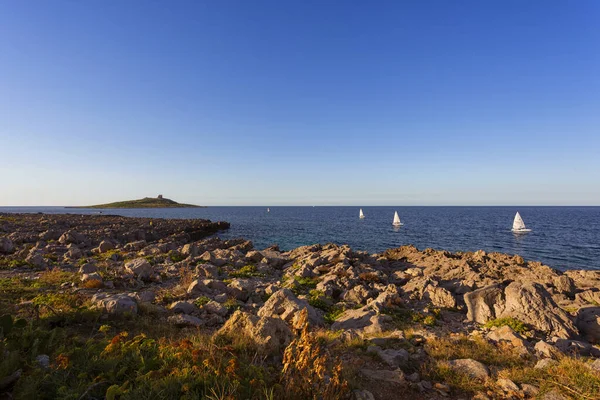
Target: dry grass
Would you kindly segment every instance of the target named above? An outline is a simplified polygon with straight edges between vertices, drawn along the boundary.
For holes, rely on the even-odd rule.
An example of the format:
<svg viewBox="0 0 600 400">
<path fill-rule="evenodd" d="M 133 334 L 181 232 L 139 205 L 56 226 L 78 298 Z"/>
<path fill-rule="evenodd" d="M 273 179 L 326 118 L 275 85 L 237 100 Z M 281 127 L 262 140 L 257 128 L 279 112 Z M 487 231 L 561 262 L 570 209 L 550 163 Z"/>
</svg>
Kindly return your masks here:
<svg viewBox="0 0 600 400">
<path fill-rule="evenodd" d="M 328 359 L 328 355 L 320 346 L 317 336 L 312 334 L 308 330 L 308 314 L 305 308 L 301 313 L 297 325 L 301 331 L 299 337 L 292 341 L 284 352 L 283 366 L 281 380 L 289 399 L 321 399 L 326 400 L 343 399 L 348 393 L 348 385 L 342 376 L 342 368 L 341 363 L 337 363 L 330 369 L 331 360 Z"/>
</svg>

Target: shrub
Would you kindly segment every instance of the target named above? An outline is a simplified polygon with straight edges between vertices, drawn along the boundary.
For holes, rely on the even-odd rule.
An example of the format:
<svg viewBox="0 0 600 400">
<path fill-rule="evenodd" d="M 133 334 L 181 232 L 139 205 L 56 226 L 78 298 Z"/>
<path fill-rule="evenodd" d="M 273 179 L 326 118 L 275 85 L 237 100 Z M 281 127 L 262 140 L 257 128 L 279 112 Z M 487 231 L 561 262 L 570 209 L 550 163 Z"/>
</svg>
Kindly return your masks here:
<svg viewBox="0 0 600 400">
<path fill-rule="evenodd" d="M 201 296 L 195 300 L 194 303 L 196 306 L 201 307 L 211 301 L 211 299 L 206 296 Z"/>
<path fill-rule="evenodd" d="M 177 262 L 183 261 L 186 257 L 186 256 L 178 252 L 178 251 L 173 250 L 168 253 L 168 256 L 172 262 L 176 263 Z"/>
<path fill-rule="evenodd" d="M 339 361 L 331 368 L 332 361 L 322 349 L 316 337 L 308 331 L 308 310 L 302 309 L 297 326 L 301 328 L 300 335 L 289 344 L 284 353 L 281 381 L 285 388 L 286 398 L 295 399 L 321 399 L 325 400 L 336 399 L 343 399 L 348 393 L 348 383 L 342 378 L 342 367 Z M 330 376 L 329 380 L 325 376 Z"/>
<path fill-rule="evenodd" d="M 229 276 L 235 278 L 242 278 L 259 277 L 263 277 L 266 275 L 265 274 L 257 272 L 257 269 L 255 265 L 250 264 L 243 267 L 237 271 L 236 271 L 229 273 Z"/>
<path fill-rule="evenodd" d="M 366 282 L 372 282 L 376 283 L 380 282 L 380 278 L 378 274 L 374 272 L 367 272 L 359 274 L 359 279 Z"/>
</svg>

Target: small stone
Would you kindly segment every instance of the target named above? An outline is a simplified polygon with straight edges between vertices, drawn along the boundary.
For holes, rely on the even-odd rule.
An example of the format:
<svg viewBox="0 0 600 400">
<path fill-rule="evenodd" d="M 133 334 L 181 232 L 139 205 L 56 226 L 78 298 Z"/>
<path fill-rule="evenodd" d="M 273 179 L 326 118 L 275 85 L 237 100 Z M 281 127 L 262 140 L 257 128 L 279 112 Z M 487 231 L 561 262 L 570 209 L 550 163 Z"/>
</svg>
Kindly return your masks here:
<svg viewBox="0 0 600 400">
<path fill-rule="evenodd" d="M 177 314 L 168 318 L 168 321 L 174 325 L 180 327 L 199 327 L 203 325 L 201 320 L 198 318 L 190 315 L 182 314 Z"/>
<path fill-rule="evenodd" d="M 36 356 L 36 361 L 40 367 L 46 369 L 50 367 L 50 359 L 48 355 L 43 354 Z"/>
<path fill-rule="evenodd" d="M 533 397 L 537 396 L 538 392 L 539 394 L 539 390 L 536 386 L 529 384 L 522 384 L 521 387 L 521 389 L 526 396 Z"/>
<path fill-rule="evenodd" d="M 487 367 L 482 363 L 472 359 L 458 359 L 447 362 L 450 368 L 457 372 L 464 373 L 474 378 L 481 379 L 485 379 L 489 377 L 489 371 Z"/>
<path fill-rule="evenodd" d="M 354 390 L 353 393 L 353 399 L 356 400 L 375 400 L 374 396 L 370 391 L 366 390 Z"/>
<path fill-rule="evenodd" d="M 506 392 L 517 392 L 519 391 L 519 387 L 512 381 L 508 379 L 504 378 L 499 378 L 496 382 L 499 388 Z"/>
<path fill-rule="evenodd" d="M 546 358 L 538 361 L 534 367 L 536 369 L 544 369 L 558 364 L 558 362 L 557 361 L 550 358 Z"/>
<path fill-rule="evenodd" d="M 195 305 L 185 301 L 178 301 L 173 303 L 172 303 L 169 308 L 174 312 L 176 313 L 191 314 L 196 312 L 200 310 Z"/>
</svg>

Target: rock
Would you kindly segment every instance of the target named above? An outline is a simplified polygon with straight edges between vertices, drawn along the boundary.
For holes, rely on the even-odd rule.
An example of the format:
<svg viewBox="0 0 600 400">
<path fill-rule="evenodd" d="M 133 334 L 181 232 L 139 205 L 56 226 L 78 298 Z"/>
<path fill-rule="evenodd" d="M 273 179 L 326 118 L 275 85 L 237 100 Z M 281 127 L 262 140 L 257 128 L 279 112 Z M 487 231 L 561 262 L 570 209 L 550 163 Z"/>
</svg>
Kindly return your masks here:
<svg viewBox="0 0 600 400">
<path fill-rule="evenodd" d="M 119 314 L 129 312 L 127 313 L 137 314 L 138 307 L 136 301 L 131 297 L 126 294 L 118 294 L 96 293 L 91 300 L 95 306 L 104 310 L 110 314 Z"/>
<path fill-rule="evenodd" d="M 282 319 L 266 316 L 260 317 L 244 312 L 238 310 L 230 317 L 217 333 L 217 335 L 244 335 L 249 338 L 253 339 L 262 350 L 270 353 L 279 352 L 287 346 L 292 341 L 293 337 L 291 330 L 288 326 Z"/>
<path fill-rule="evenodd" d="M 98 271 L 96 264 L 92 263 L 88 263 L 84 264 L 80 267 L 79 272 L 81 274 L 89 274 L 94 273 Z"/>
<path fill-rule="evenodd" d="M 489 376 L 489 370 L 485 365 L 478 361 L 471 359 L 456 359 L 448 362 L 449 367 L 453 370 L 457 372 L 465 374 L 477 379 L 487 379 Z"/>
<path fill-rule="evenodd" d="M 210 290 L 202 281 L 198 280 L 195 280 L 188 286 L 187 291 L 188 294 L 197 295 L 210 292 Z"/>
<path fill-rule="evenodd" d="M 366 390 L 359 390 L 357 389 L 353 391 L 352 395 L 354 400 L 375 400 L 374 396 L 370 391 Z"/>
<path fill-rule="evenodd" d="M 401 349 L 398 350 L 394 349 L 387 349 L 383 350 L 378 346 L 370 346 L 367 350 L 368 353 L 374 353 L 378 355 L 383 361 L 391 367 L 399 368 L 406 365 L 409 359 L 409 354 L 407 350 Z"/>
<path fill-rule="evenodd" d="M 88 282 L 94 281 L 99 282 L 93 287 L 98 287 L 102 286 L 103 280 L 101 276 L 97 273 L 95 272 L 93 273 L 87 274 L 83 274 L 81 277 L 81 282 L 85 283 Z M 88 288 L 93 286 L 85 286 L 88 287 Z"/>
<path fill-rule="evenodd" d="M 556 289 L 558 293 L 564 294 L 570 297 L 574 296 L 575 292 L 575 285 L 573 279 L 566 275 L 562 275 L 555 278 L 553 282 Z"/>
<path fill-rule="evenodd" d="M 172 303 L 169 307 L 173 312 L 177 313 L 190 314 L 198 312 L 199 310 L 197 306 L 188 302 L 184 301 L 179 301 Z"/>
<path fill-rule="evenodd" d="M 526 343 L 522 336 L 514 331 L 510 326 L 505 325 L 488 333 L 487 337 L 488 339 L 498 343 L 501 342 L 509 342 L 512 346 L 526 348 Z"/>
<path fill-rule="evenodd" d="M 573 355 L 586 356 L 600 356 L 600 350 L 594 347 L 589 343 L 581 341 L 566 339 L 557 338 L 555 342 L 555 347 L 564 353 Z"/>
<path fill-rule="evenodd" d="M 453 309 L 457 306 L 456 300 L 452 294 L 447 289 L 440 287 L 428 285 L 423 295 L 423 299 L 430 301 L 433 305 L 437 307 Z"/>
<path fill-rule="evenodd" d="M 71 243 L 76 244 L 84 243 L 87 239 L 85 236 L 73 230 L 65 232 L 58 240 L 60 244 L 67 244 Z"/>
<path fill-rule="evenodd" d="M 185 314 L 175 314 L 177 315 L 170 316 L 167 320 L 172 324 L 179 327 L 199 327 L 203 325 L 202 320 L 194 316 Z"/>
<path fill-rule="evenodd" d="M 217 302 L 215 301 L 210 301 L 210 302 L 202 306 L 202 310 L 204 310 L 212 314 L 215 314 L 223 317 L 228 314 L 228 309 Z"/>
<path fill-rule="evenodd" d="M 15 246 L 12 240 L 6 237 L 1 237 L 0 240 L 0 253 L 9 254 L 13 252 L 15 248 Z"/>
<path fill-rule="evenodd" d="M 408 381 L 416 383 L 420 381 L 420 376 L 418 372 L 414 372 L 414 373 L 407 375 L 405 377 Z"/>
<path fill-rule="evenodd" d="M 537 353 L 548 358 L 552 358 L 556 357 L 559 352 L 555 347 L 548 343 L 543 341 L 540 341 L 535 344 L 534 349 Z"/>
<path fill-rule="evenodd" d="M 97 249 L 98 249 L 98 252 L 103 253 L 115 249 L 115 247 L 113 243 L 109 241 L 105 240 L 103 240 L 99 245 Z"/>
<path fill-rule="evenodd" d="M 141 241 L 136 241 L 128 243 L 124 246 L 124 249 L 128 251 L 139 251 L 145 247 L 146 247 L 147 243 L 145 240 L 139 240 Z"/>
<path fill-rule="evenodd" d="M 66 259 L 75 260 L 80 258 L 83 256 L 83 252 L 77 246 L 73 244 L 68 244 L 68 249 L 64 256 Z"/>
<path fill-rule="evenodd" d="M 254 290 L 255 284 L 251 280 L 247 279 L 241 279 L 235 278 L 227 285 L 228 289 L 227 290 L 230 295 L 239 300 L 244 302 L 248 300 L 250 293 Z"/>
<path fill-rule="evenodd" d="M 539 389 L 535 386 L 530 384 L 522 384 L 521 387 L 522 393 L 529 397 L 535 397 L 539 393 Z"/>
<path fill-rule="evenodd" d="M 44 257 L 40 254 L 38 253 L 34 253 L 26 257 L 25 261 L 30 264 L 38 268 L 47 268 L 48 264 Z"/>
<path fill-rule="evenodd" d="M 540 360 L 539 360 L 534 367 L 536 369 L 544 369 L 558 364 L 559 363 L 555 360 L 550 358 L 545 358 Z"/>
<path fill-rule="evenodd" d="M 125 269 L 132 274 L 138 278 L 143 280 L 147 280 L 152 276 L 153 272 L 153 268 L 151 264 L 144 258 L 137 258 L 130 261 L 125 264 Z"/>
<path fill-rule="evenodd" d="M 39 366 L 44 369 L 48 369 L 50 366 L 50 357 L 47 355 L 43 354 L 36 356 L 36 361 Z"/>
<path fill-rule="evenodd" d="M 589 364 L 589 367 L 596 371 L 600 372 L 600 359 L 595 359 L 594 361 Z"/>
<path fill-rule="evenodd" d="M 344 311 L 331 326 L 331 330 L 335 331 L 340 330 L 358 330 L 363 331 L 366 333 L 372 333 L 381 332 L 385 330 L 384 328 L 386 320 L 382 315 L 371 309 L 367 306 L 354 310 L 352 309 Z"/>
<path fill-rule="evenodd" d="M 468 309 L 467 316 L 468 320 L 484 323 L 491 319 L 509 317 L 515 318 L 530 325 L 541 331 L 552 334 L 561 338 L 567 338 L 577 335 L 577 330 L 565 312 L 557 306 L 548 292 L 540 284 L 529 282 L 515 282 L 510 283 L 503 291 L 500 284 L 493 285 L 465 294 L 464 298 Z"/>
<path fill-rule="evenodd" d="M 384 370 L 363 369 L 359 370 L 359 374 L 368 379 L 376 381 L 380 381 L 398 384 L 403 386 L 407 384 L 404 373 L 399 369 L 394 371 Z"/>
<path fill-rule="evenodd" d="M 553 390 L 544 394 L 541 400 L 567 400 L 567 398 L 562 395 L 558 390 Z"/>
<path fill-rule="evenodd" d="M 504 294 L 499 284 L 489 286 L 464 294 L 464 300 L 467 306 L 467 319 L 470 321 L 474 321 L 483 324 L 492 319 L 496 318 L 494 308 L 495 304 L 501 302 Z"/>
<path fill-rule="evenodd" d="M 228 297 L 226 293 L 223 293 L 216 295 L 214 298 L 215 301 L 219 303 L 223 303 L 227 301 Z"/>
<path fill-rule="evenodd" d="M 368 289 L 361 285 L 357 285 L 348 290 L 341 296 L 344 301 L 362 304 L 368 299 L 372 297 L 372 295 Z"/>
<path fill-rule="evenodd" d="M 152 303 L 155 299 L 156 295 L 154 291 L 148 290 L 147 291 L 137 292 L 135 295 L 135 297 L 139 303 Z"/>
<path fill-rule="evenodd" d="M 180 252 L 183 255 L 187 258 L 187 257 L 191 257 L 193 258 L 198 256 L 199 250 L 198 246 L 194 243 L 188 243 L 183 246 Z"/>
<path fill-rule="evenodd" d="M 305 301 L 297 298 L 294 295 L 289 289 L 281 289 L 272 295 L 258 311 L 258 316 L 263 317 L 278 317 L 289 323 L 292 323 L 294 318 L 298 312 L 305 308 L 308 310 L 308 319 L 311 324 L 316 325 L 323 325 L 324 321 L 322 316 L 318 314 L 316 310 Z"/>
<path fill-rule="evenodd" d="M 600 344 L 600 307 L 593 307 L 584 307 L 579 310 L 576 321 L 576 325 L 583 337 L 588 341 L 592 343 Z"/>
<path fill-rule="evenodd" d="M 499 388 L 506 392 L 515 392 L 515 393 L 520 391 L 520 389 L 517 384 L 510 380 L 505 378 L 499 378 L 496 383 Z"/>
</svg>

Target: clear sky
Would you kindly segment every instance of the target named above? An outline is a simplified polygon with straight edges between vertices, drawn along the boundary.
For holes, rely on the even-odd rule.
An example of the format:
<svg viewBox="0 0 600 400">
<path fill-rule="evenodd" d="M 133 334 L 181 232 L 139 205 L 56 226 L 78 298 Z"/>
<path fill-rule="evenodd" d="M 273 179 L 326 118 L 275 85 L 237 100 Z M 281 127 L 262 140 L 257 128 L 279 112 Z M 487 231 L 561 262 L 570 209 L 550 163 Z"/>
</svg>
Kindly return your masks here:
<svg viewBox="0 0 600 400">
<path fill-rule="evenodd" d="M 222 0 L 216 1 L 91 0 L 87 1 L 0 1 L 0 205 L 84 205 L 162 194 L 177 201 L 207 205 L 466 205 L 543 204 L 600 205 L 600 1 L 445 1 Z"/>
</svg>

